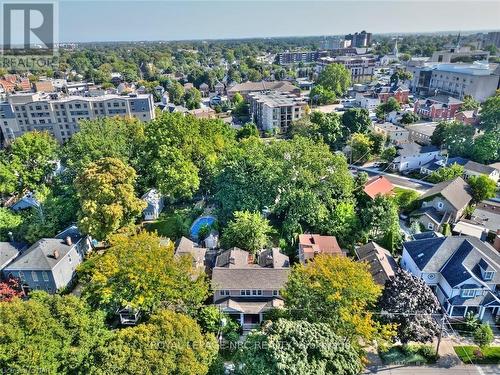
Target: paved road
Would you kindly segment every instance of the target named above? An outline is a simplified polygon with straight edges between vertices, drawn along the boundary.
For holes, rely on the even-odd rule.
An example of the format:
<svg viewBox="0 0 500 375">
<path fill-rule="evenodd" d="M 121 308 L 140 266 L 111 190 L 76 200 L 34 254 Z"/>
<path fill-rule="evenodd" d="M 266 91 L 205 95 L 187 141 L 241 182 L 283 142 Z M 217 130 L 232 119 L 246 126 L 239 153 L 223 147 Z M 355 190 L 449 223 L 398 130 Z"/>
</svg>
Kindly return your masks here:
<svg viewBox="0 0 500 375">
<path fill-rule="evenodd" d="M 433 186 L 433 184 L 393 174 L 376 170 L 371 168 L 366 168 L 352 165 L 352 167 L 358 170 L 364 171 L 370 176 L 383 175 L 396 186 L 398 187 L 415 190 L 423 194 Z"/>
<path fill-rule="evenodd" d="M 474 366 L 470 365 L 466 366 L 460 365 L 462 366 L 455 366 L 448 368 L 425 366 L 405 367 L 407 366 L 388 366 L 373 368 L 369 368 L 362 373 L 366 375 L 370 374 L 391 375 L 496 375 L 500 374 L 500 365 L 490 365 Z"/>
</svg>

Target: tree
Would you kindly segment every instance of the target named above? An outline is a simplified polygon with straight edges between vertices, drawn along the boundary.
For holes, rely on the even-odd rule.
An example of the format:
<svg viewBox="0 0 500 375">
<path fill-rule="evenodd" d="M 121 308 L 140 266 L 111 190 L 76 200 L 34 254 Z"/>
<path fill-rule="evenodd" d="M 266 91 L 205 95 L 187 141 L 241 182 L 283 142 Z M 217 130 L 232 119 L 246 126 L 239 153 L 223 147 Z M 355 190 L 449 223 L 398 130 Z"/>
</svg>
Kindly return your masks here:
<svg viewBox="0 0 500 375">
<path fill-rule="evenodd" d="M 241 211 L 236 211 L 234 214 L 234 219 L 228 223 L 228 225 L 223 232 L 223 235 L 221 239 L 223 247 L 228 248 L 235 246 L 249 251 L 253 254 L 262 249 L 268 244 L 270 239 L 269 236 L 273 231 L 273 229 L 267 220 L 259 212 Z"/>
<path fill-rule="evenodd" d="M 405 70 L 399 69 L 398 69 L 391 75 L 390 80 L 390 82 L 393 83 L 398 84 L 400 80 L 401 81 L 407 81 L 411 80 L 413 76 L 412 76 L 411 72 Z"/>
<path fill-rule="evenodd" d="M 30 300 L 24 301 L 16 298 L 8 303 L 0 303 L 0 330 L 2 334 L 2 345 L 0 345 L 0 367 L 18 373 L 29 373 L 35 371 L 40 371 L 53 374 L 88 373 L 89 367 L 94 361 L 94 350 L 104 344 L 104 340 L 108 337 L 108 332 L 104 327 L 104 315 L 99 310 L 93 310 L 82 300 L 72 295 L 60 296 L 35 291 L 30 293 Z"/>
<path fill-rule="evenodd" d="M 360 133 L 354 133 L 351 137 L 349 144 L 351 148 L 351 164 L 363 164 L 370 160 L 372 156 L 371 151 L 373 147 L 373 143 L 367 135 Z"/>
<path fill-rule="evenodd" d="M 433 172 L 431 174 L 429 177 L 429 181 L 433 183 L 437 183 L 445 181 L 451 180 L 464 174 L 464 167 L 456 163 L 454 163 L 448 166 L 444 166 Z"/>
<path fill-rule="evenodd" d="M 25 296 L 24 290 L 22 289 L 21 282 L 19 278 L 10 277 L 3 281 L 0 281 L 0 302 L 10 302 L 16 298 L 21 298 Z"/>
<path fill-rule="evenodd" d="M 310 97 L 314 103 L 318 104 L 319 105 L 324 105 L 333 103 L 335 100 L 335 93 L 331 90 L 326 88 L 321 85 L 316 85 L 311 89 L 310 93 Z"/>
<path fill-rule="evenodd" d="M 472 195 L 474 203 L 478 203 L 486 199 L 494 198 L 496 194 L 496 185 L 494 181 L 484 174 L 479 176 L 471 176 L 468 180 L 468 184 L 470 185 Z"/>
<path fill-rule="evenodd" d="M 335 113 L 323 113 L 318 111 L 314 111 L 310 115 L 293 122 L 289 132 L 291 137 L 296 136 L 296 135 L 309 138 L 315 141 L 322 141 L 328 145 L 333 150 L 337 149 L 340 146 L 342 138 L 342 129 L 339 116 Z"/>
<path fill-rule="evenodd" d="M 445 146 L 451 156 L 467 156 L 471 151 L 473 143 L 473 137 L 475 133 L 475 129 L 471 126 L 462 124 L 456 121 L 443 121 L 438 124 L 431 138 L 432 145 L 441 146 Z"/>
<path fill-rule="evenodd" d="M 376 114 L 377 118 L 381 119 L 385 119 L 386 115 L 390 113 L 391 112 L 400 110 L 401 107 L 399 103 L 395 98 L 391 97 L 384 103 L 379 104 L 376 109 Z"/>
<path fill-rule="evenodd" d="M 323 322 L 328 324 L 337 335 L 351 339 L 355 342 L 360 338 L 367 342 L 374 338 L 379 327 L 375 323 L 369 310 L 375 303 L 380 295 L 382 289 L 374 282 L 370 273 L 368 264 L 356 262 L 346 257 L 340 256 L 320 255 L 305 265 L 298 264 L 293 268 L 282 294 L 285 299 L 285 305 L 291 317 L 300 320 L 304 319 L 312 323 Z"/>
<path fill-rule="evenodd" d="M 241 129 L 238 130 L 237 135 L 237 139 L 239 140 L 253 136 L 255 137 L 259 137 L 260 136 L 259 131 L 256 125 L 252 123 L 248 123 L 243 125 Z"/>
<path fill-rule="evenodd" d="M 469 95 L 465 95 L 463 99 L 463 102 L 460 108 L 461 111 L 474 110 L 475 110 L 479 109 L 480 105 L 480 103 L 473 98 L 473 97 Z"/>
<path fill-rule="evenodd" d="M 0 208 L 0 241 L 10 241 L 9 232 L 15 233 L 17 229 L 22 223 L 23 220 L 21 216 L 17 214 L 6 208 Z"/>
<path fill-rule="evenodd" d="M 195 88 L 190 88 L 192 89 L 187 90 L 184 96 L 184 100 L 186 104 L 186 107 L 191 110 L 193 109 L 200 108 L 201 99 L 202 99 L 201 93 L 199 90 Z"/>
<path fill-rule="evenodd" d="M 387 163 L 388 163 L 392 162 L 395 157 L 396 157 L 397 151 L 395 147 L 394 146 L 390 146 L 390 147 L 385 148 L 380 156 L 381 159 Z"/>
<path fill-rule="evenodd" d="M 484 323 L 480 325 L 473 331 L 473 339 L 475 344 L 482 348 L 489 346 L 493 341 L 494 339 L 493 331 L 489 325 L 485 323 Z"/>
<path fill-rule="evenodd" d="M 147 204 L 135 196 L 134 185 L 136 178 L 136 174 L 133 168 L 126 165 L 120 160 L 115 158 L 103 158 L 94 163 L 90 163 L 76 178 L 75 185 L 81 208 L 78 215 L 80 228 L 84 233 L 88 233 L 100 240 L 108 239 L 109 235 L 124 226 L 133 222 Z"/>
<path fill-rule="evenodd" d="M 404 124 L 412 124 L 420 120 L 420 119 L 419 115 L 414 112 L 404 112 L 402 116 L 401 123 Z"/>
<path fill-rule="evenodd" d="M 331 327 L 323 323 L 312 323 L 305 321 L 292 321 L 281 319 L 267 323 L 261 331 L 252 332 L 247 338 L 243 347 L 236 355 L 235 366 L 237 375 L 252 375 L 257 374 L 266 375 L 305 374 L 303 375 L 332 374 L 354 375 L 361 372 L 363 366 L 359 355 L 349 343 L 344 342 L 342 337 L 337 336 Z"/>
<path fill-rule="evenodd" d="M 387 140 L 386 136 L 380 133 L 374 132 L 368 133 L 369 134 L 367 135 L 372 142 L 371 153 L 374 155 L 381 155 L 384 149 L 385 144 Z"/>
<path fill-rule="evenodd" d="M 492 163 L 500 160 L 500 132 L 486 132 L 476 138 L 475 138 L 471 153 L 471 156 L 474 161 L 484 164 Z"/>
<path fill-rule="evenodd" d="M 400 211 L 405 212 L 409 212 L 413 211 L 418 203 L 418 199 L 420 195 L 417 191 L 408 189 L 401 189 L 397 188 L 395 191 L 395 199 Z"/>
<path fill-rule="evenodd" d="M 345 94 L 351 83 L 351 76 L 350 72 L 344 65 L 338 64 L 328 64 L 324 69 L 319 75 L 318 78 L 317 83 L 325 89 L 332 91 L 336 97 L 341 96 Z"/>
<path fill-rule="evenodd" d="M 13 167 L 7 157 L 4 153 L 0 152 L 0 196 L 5 195 L 10 195 L 15 192 L 18 188 L 18 180 Z"/>
<path fill-rule="evenodd" d="M 215 334 L 215 335 L 220 334 L 227 340 L 232 341 L 238 341 L 240 337 L 239 333 L 240 325 L 228 315 L 223 312 L 215 305 L 211 305 L 201 308 L 198 314 L 197 320 L 203 332 Z"/>
<path fill-rule="evenodd" d="M 19 183 L 18 192 L 22 192 L 26 189 L 35 191 L 37 187 L 48 179 L 50 175 L 55 171 L 58 154 L 58 145 L 55 139 L 47 132 L 32 131 L 24 134 L 13 141 L 9 149 L 10 162 L 14 172 L 18 179 Z"/>
<path fill-rule="evenodd" d="M 192 267 L 192 260 L 188 257 L 174 257 L 173 243 L 162 245 L 157 235 L 144 232 L 131 236 L 117 235 L 110 240 L 111 246 L 104 255 L 90 260 L 82 265 L 79 270 L 79 275 L 85 282 L 82 294 L 92 305 L 104 309 L 111 317 L 117 309 L 128 305 L 148 313 L 161 306 L 166 305 L 193 314 L 208 297 L 208 286 L 204 276 Z"/>
<path fill-rule="evenodd" d="M 497 90 L 496 95 L 489 98 L 483 103 L 480 113 L 480 124 L 481 128 L 487 131 L 491 131 L 500 132 L 500 91 Z"/>
<path fill-rule="evenodd" d="M 344 128 L 344 139 L 348 139 L 353 133 L 367 133 L 371 126 L 372 122 L 369 116 L 369 113 L 367 109 L 357 108 L 352 108 L 354 109 L 349 109 L 343 113 L 342 118 L 342 124 Z"/>
<path fill-rule="evenodd" d="M 181 105 L 184 103 L 185 91 L 184 87 L 179 83 L 179 82 L 175 81 L 171 83 L 167 89 L 169 96 L 170 101 L 176 105 Z"/>
<path fill-rule="evenodd" d="M 415 277 L 408 272 L 398 268 L 393 278 L 387 281 L 381 298 L 379 304 L 380 309 L 383 311 L 383 321 L 397 324 L 395 339 L 401 341 L 404 345 L 411 341 L 424 342 L 432 341 L 438 332 L 438 326 L 432 314 L 436 313 L 440 307 L 439 303 L 432 291 L 423 280 Z"/>
<path fill-rule="evenodd" d="M 92 368 L 92 373 L 108 374 L 112 373 L 135 374 L 183 374 L 190 375 L 207 374 L 209 367 L 216 356 L 218 348 L 218 344 L 213 334 L 203 334 L 196 322 L 188 316 L 168 310 L 160 310 L 151 316 L 150 320 L 146 323 L 116 331 L 110 339 L 96 351 L 96 360 Z"/>
</svg>

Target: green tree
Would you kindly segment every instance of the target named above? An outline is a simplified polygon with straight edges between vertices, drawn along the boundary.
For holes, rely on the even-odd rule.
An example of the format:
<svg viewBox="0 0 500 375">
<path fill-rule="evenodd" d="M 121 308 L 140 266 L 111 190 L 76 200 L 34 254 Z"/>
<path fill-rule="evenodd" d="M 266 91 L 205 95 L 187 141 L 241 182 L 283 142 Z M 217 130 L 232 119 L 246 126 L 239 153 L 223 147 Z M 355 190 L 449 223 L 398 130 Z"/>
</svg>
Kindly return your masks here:
<svg viewBox="0 0 500 375">
<path fill-rule="evenodd" d="M 381 119 L 385 119 L 386 116 L 391 112 L 400 110 L 401 107 L 399 103 L 395 98 L 391 97 L 385 102 L 377 106 L 376 110 L 376 114 L 377 118 Z"/>
<path fill-rule="evenodd" d="M 480 105 L 480 103 L 473 98 L 473 97 L 469 95 L 465 95 L 463 99 L 463 103 L 460 108 L 461 111 L 474 110 L 475 110 L 479 109 Z"/>
<path fill-rule="evenodd" d="M 23 220 L 21 216 L 17 214 L 13 213 L 13 212 L 6 208 L 0 208 L 0 241 L 10 241 L 9 232 L 15 233 L 17 229 L 21 224 Z"/>
<path fill-rule="evenodd" d="M 342 124 L 344 128 L 344 139 L 348 139 L 353 133 L 367 133 L 371 126 L 372 122 L 369 116 L 369 113 L 367 109 L 357 108 L 352 108 L 354 109 L 349 109 L 343 113 L 342 118 Z"/>
<path fill-rule="evenodd" d="M 175 81 L 170 84 L 167 90 L 169 94 L 169 97 L 170 101 L 176 105 L 184 105 L 185 89 L 179 82 Z"/>
<path fill-rule="evenodd" d="M 260 136 L 259 131 L 256 125 L 252 123 L 248 123 L 243 125 L 241 129 L 238 130 L 237 135 L 237 139 L 239 140 L 253 136 L 255 137 L 259 137 Z"/>
<path fill-rule="evenodd" d="M 417 191 L 408 189 L 404 189 L 396 188 L 395 191 L 395 200 L 400 211 L 408 213 L 412 211 L 417 208 L 416 206 L 418 203 L 418 199 L 420 195 Z"/>
<path fill-rule="evenodd" d="M 321 85 L 316 85 L 311 89 L 310 93 L 310 97 L 315 104 L 322 105 L 330 104 L 334 102 L 336 98 L 335 93 L 331 90 L 326 88 Z"/>
<path fill-rule="evenodd" d="M 196 322 L 188 316 L 168 310 L 160 310 L 151 316 L 150 320 L 146 323 L 116 331 L 110 339 L 96 351 L 96 360 L 92 368 L 92 373 L 103 374 L 117 373 L 124 374 L 177 374 L 194 375 L 207 374 L 208 370 L 218 351 L 218 344 L 213 334 L 203 334 Z"/>
<path fill-rule="evenodd" d="M 115 235 L 110 239 L 111 247 L 101 256 L 91 259 L 82 265 L 79 270 L 79 275 L 85 282 L 82 294 L 92 305 L 104 309 L 111 317 L 117 309 L 128 305 L 149 313 L 161 306 L 167 306 L 194 314 L 208 296 L 208 285 L 204 276 L 192 267 L 192 260 L 188 257 L 174 257 L 173 243 L 162 245 L 159 237 L 155 234 L 141 232 L 135 236 Z"/>
<path fill-rule="evenodd" d="M 471 158 L 475 161 L 480 163 L 487 164 L 495 162 L 500 160 L 500 132 L 485 132 L 485 133 L 475 138 L 471 153 Z"/>
<path fill-rule="evenodd" d="M 15 171 L 13 167 L 8 159 L 8 156 L 4 153 L 0 152 L 0 195 L 10 195 L 15 192 L 18 188 L 18 180 Z"/>
<path fill-rule="evenodd" d="M 412 76 L 411 72 L 405 71 L 407 70 L 398 69 L 391 75 L 390 80 L 391 81 L 389 82 L 398 84 L 400 80 L 401 81 L 407 81 L 411 80 L 413 76 Z"/>
<path fill-rule="evenodd" d="M 473 137 L 475 133 L 474 127 L 462 124 L 456 121 L 443 121 L 438 124 L 431 138 L 432 145 L 441 146 L 445 146 L 451 156 L 468 156 L 472 149 L 473 145 Z"/>
<path fill-rule="evenodd" d="M 489 98 L 483 103 L 481 108 L 480 115 L 480 124 L 481 128 L 487 131 L 491 131 L 500 132 L 500 91 L 497 90 L 496 95 Z"/>
<path fill-rule="evenodd" d="M 473 339 L 475 344 L 482 348 L 489 346 L 492 342 L 493 342 L 494 338 L 493 332 L 491 328 L 488 324 L 483 323 L 480 326 L 475 329 L 473 333 Z"/>
<path fill-rule="evenodd" d="M 234 219 L 230 221 L 224 230 L 221 240 L 223 247 L 228 248 L 235 246 L 249 251 L 254 254 L 269 244 L 270 239 L 270 235 L 273 231 L 273 229 L 267 220 L 259 212 L 242 211 L 236 211 L 234 214 Z"/>
<path fill-rule="evenodd" d="M 472 196 L 475 203 L 478 203 L 486 199 L 494 198 L 496 194 L 496 185 L 494 181 L 484 174 L 479 176 L 471 176 L 468 180 L 468 184 L 470 185 L 471 189 Z"/>
<path fill-rule="evenodd" d="M 402 116 L 401 123 L 404 124 L 412 124 L 420 120 L 420 117 L 414 112 L 404 112 Z"/>
<path fill-rule="evenodd" d="M 372 143 L 371 152 L 374 155 L 381 155 L 384 150 L 385 145 L 387 140 L 386 136 L 380 133 L 374 132 L 372 132 L 367 134 Z"/>
<path fill-rule="evenodd" d="M 55 139 L 47 132 L 42 132 L 35 131 L 28 132 L 17 138 L 12 143 L 9 150 L 10 158 L 10 163 L 19 182 L 18 192 L 22 192 L 26 189 L 35 191 L 37 187 L 48 179 L 55 169 L 58 156 L 59 147 Z"/>
<path fill-rule="evenodd" d="M 377 335 L 379 327 L 373 319 L 370 309 L 376 302 L 381 293 L 381 288 L 374 282 L 369 270 L 368 264 L 356 262 L 346 257 L 339 256 L 319 255 L 311 262 L 304 265 L 299 264 L 294 266 L 282 294 L 285 299 L 285 305 L 291 317 L 313 323 L 323 322 L 328 324 L 335 334 L 349 339 L 356 343 L 361 338 L 367 343 Z"/>
<path fill-rule="evenodd" d="M 236 374 L 243 375 L 252 375 L 256 374 L 269 375 L 301 374 L 305 375 L 328 374 L 332 375 L 337 374 L 350 375 L 359 374 L 363 367 L 358 352 L 348 343 L 344 342 L 342 337 L 337 336 L 332 328 L 324 323 L 310 323 L 306 321 L 292 321 L 281 319 L 265 325 L 261 331 L 254 332 L 247 336 L 245 344 L 236 356 Z"/>
<path fill-rule="evenodd" d="M 370 160 L 372 156 L 371 151 L 373 147 L 373 143 L 370 138 L 366 135 L 361 133 L 354 133 L 351 137 L 349 144 L 351 148 L 351 163 L 356 164 L 363 164 Z"/>
<path fill-rule="evenodd" d="M 104 327 L 104 314 L 98 310 L 91 309 L 84 301 L 72 295 L 63 296 L 34 291 L 30 295 L 30 299 L 26 301 L 15 299 L 13 301 L 0 303 L 0 330 L 2 334 L 0 349 L 0 367 L 18 373 L 30 373 L 40 371 L 51 374 L 87 373 L 94 360 L 94 350 L 104 345 L 104 340 L 110 335 Z"/>
<path fill-rule="evenodd" d="M 337 97 L 345 95 L 351 83 L 351 76 L 350 72 L 344 65 L 338 64 L 328 64 L 324 69 L 319 75 L 318 78 L 317 83 L 325 89 L 330 91 L 334 93 Z"/>
<path fill-rule="evenodd" d="M 445 181 L 451 180 L 464 174 L 464 167 L 456 163 L 454 163 L 451 165 L 442 167 L 432 173 L 429 177 L 429 181 L 433 183 L 437 183 Z"/>
<path fill-rule="evenodd" d="M 100 240 L 106 239 L 114 232 L 124 226 L 133 222 L 147 205 L 135 196 L 134 186 L 136 178 L 136 174 L 133 168 L 128 166 L 118 159 L 114 158 L 103 158 L 94 163 L 90 163 L 76 178 L 75 185 L 81 208 L 78 214 L 80 228 L 84 233 L 88 233 Z"/>
<path fill-rule="evenodd" d="M 198 89 L 194 88 L 190 88 L 192 89 L 187 90 L 184 96 L 184 100 L 186 104 L 186 107 L 191 110 L 193 109 L 200 108 L 202 96 L 201 97 L 201 93 Z"/>
<path fill-rule="evenodd" d="M 390 147 L 385 148 L 380 156 L 380 158 L 384 161 L 388 163 L 392 162 L 395 157 L 396 157 L 397 151 L 395 147 L 394 146 L 390 146 Z"/>
</svg>

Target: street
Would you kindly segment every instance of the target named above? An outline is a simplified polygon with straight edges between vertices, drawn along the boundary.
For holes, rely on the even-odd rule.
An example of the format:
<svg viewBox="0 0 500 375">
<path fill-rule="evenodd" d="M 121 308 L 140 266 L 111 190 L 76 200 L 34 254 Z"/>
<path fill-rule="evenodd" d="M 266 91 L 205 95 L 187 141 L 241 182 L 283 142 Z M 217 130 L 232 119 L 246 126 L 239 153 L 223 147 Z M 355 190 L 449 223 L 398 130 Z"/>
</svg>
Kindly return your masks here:
<svg viewBox="0 0 500 375">
<path fill-rule="evenodd" d="M 477 366 L 469 365 L 465 366 L 463 365 L 447 368 L 431 366 L 380 366 L 366 369 L 362 374 L 366 375 L 371 374 L 394 375 L 496 375 L 500 374 L 500 365 L 475 365 Z"/>
</svg>

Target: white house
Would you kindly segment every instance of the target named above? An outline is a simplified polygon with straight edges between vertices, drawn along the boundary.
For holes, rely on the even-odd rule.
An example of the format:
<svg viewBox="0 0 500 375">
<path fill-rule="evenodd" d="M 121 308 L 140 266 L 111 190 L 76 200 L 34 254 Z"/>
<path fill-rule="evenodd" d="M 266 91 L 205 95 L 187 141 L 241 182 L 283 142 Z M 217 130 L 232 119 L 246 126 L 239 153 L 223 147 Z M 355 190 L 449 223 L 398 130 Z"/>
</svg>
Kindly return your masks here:
<svg viewBox="0 0 500 375">
<path fill-rule="evenodd" d="M 440 159 L 440 150 L 434 146 L 423 146 L 413 142 L 402 144 L 397 147 L 397 155 L 391 165 L 392 169 L 400 172 L 420 169 L 422 165 L 426 164 L 435 159 Z"/>
<path fill-rule="evenodd" d="M 164 199 L 159 192 L 155 189 L 151 189 L 140 198 L 147 203 L 147 207 L 143 211 L 143 215 L 145 220 L 157 220 L 164 206 Z"/>
<path fill-rule="evenodd" d="M 500 254 L 490 245 L 474 237 L 464 236 L 453 236 L 422 239 L 404 243 L 401 264 L 402 268 L 408 271 L 425 282 L 433 290 L 440 302 L 444 311 L 449 317 L 464 318 L 468 312 L 478 313 L 479 319 L 486 320 L 494 319 L 500 315 L 500 301 L 496 287 L 500 282 Z"/>
<path fill-rule="evenodd" d="M 384 135 L 390 142 L 396 144 L 407 143 L 409 138 L 409 132 L 404 128 L 393 124 L 389 122 L 382 123 L 373 123 L 373 130 L 377 133 Z"/>
</svg>

